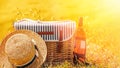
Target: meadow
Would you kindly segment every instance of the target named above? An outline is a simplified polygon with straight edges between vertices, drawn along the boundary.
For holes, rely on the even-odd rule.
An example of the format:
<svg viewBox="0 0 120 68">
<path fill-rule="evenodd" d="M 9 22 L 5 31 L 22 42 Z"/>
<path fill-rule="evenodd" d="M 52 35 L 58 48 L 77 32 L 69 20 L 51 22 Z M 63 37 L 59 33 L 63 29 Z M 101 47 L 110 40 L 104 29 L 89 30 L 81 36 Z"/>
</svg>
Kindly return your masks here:
<svg viewBox="0 0 120 68">
<path fill-rule="evenodd" d="M 120 9 L 119 5 L 120 1 L 118 0 L 90 0 L 92 1 L 84 0 L 24 0 L 17 1 L 13 0 L 1 0 L 0 5 L 0 43 L 4 38 L 5 36 L 12 31 L 14 31 L 13 24 L 16 21 L 25 18 L 29 18 L 35 20 L 72 20 L 76 21 L 77 24 L 78 22 L 79 17 L 83 17 L 84 20 L 83 25 L 84 30 L 86 33 L 87 48 L 86 57 L 86 61 L 90 63 L 92 65 L 90 66 L 86 66 L 82 65 L 72 66 L 68 63 L 66 62 L 61 65 L 59 65 L 55 67 L 54 68 L 87 68 L 85 67 L 92 68 L 119 68 L 120 66 L 120 41 L 120 25 L 119 27 L 120 21 Z M 53 68 L 52 66 L 49 66 L 49 68 Z"/>
</svg>

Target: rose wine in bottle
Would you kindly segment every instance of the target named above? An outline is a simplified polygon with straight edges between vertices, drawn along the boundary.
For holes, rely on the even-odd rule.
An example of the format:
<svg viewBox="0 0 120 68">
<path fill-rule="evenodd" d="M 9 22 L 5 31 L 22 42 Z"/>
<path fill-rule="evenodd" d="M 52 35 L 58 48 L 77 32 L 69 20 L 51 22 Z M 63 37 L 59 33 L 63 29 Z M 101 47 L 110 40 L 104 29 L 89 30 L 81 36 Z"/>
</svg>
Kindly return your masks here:
<svg viewBox="0 0 120 68">
<path fill-rule="evenodd" d="M 79 62 L 80 62 L 84 63 L 85 61 L 86 47 L 86 38 L 85 33 L 82 26 L 83 26 L 83 20 L 82 16 L 79 20 L 78 26 L 75 34 L 75 38 L 74 42 L 75 40 L 74 45 L 74 53 L 73 51 L 74 55 L 74 61 Z"/>
</svg>

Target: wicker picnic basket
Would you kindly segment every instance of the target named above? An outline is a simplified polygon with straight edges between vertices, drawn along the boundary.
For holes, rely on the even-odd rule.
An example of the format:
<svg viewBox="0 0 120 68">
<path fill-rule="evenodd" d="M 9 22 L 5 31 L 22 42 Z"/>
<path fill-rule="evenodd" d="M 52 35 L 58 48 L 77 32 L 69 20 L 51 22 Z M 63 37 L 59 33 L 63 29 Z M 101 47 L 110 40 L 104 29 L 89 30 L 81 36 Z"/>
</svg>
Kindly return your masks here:
<svg viewBox="0 0 120 68">
<path fill-rule="evenodd" d="M 56 64 L 54 65 L 59 64 L 62 62 L 69 61 L 67 62 L 73 63 L 73 45 L 74 47 L 73 42 L 73 38 L 70 39 L 70 40 L 63 42 L 46 42 L 47 46 L 47 50 L 48 50 L 47 54 L 47 58 L 45 63 L 50 64 Z"/>
<path fill-rule="evenodd" d="M 73 57 L 74 41 L 74 35 L 76 26 L 75 22 L 71 21 L 35 21 L 27 19 L 24 19 L 26 20 L 22 20 L 17 22 L 16 21 L 14 25 L 15 29 L 20 30 L 22 29 L 31 30 L 39 34 L 40 34 L 40 35 L 43 39 L 44 40 L 45 40 L 47 47 L 47 56 L 45 64 L 58 64 L 62 62 L 67 61 L 71 63 L 73 63 Z"/>
</svg>

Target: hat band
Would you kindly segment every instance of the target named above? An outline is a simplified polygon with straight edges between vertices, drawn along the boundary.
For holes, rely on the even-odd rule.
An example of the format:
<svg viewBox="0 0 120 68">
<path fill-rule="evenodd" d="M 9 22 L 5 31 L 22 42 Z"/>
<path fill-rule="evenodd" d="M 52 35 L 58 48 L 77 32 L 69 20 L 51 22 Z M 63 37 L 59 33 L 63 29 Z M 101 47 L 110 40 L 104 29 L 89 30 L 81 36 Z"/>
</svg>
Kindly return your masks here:
<svg viewBox="0 0 120 68">
<path fill-rule="evenodd" d="M 33 59 L 31 59 L 33 60 L 28 63 L 22 66 L 16 66 L 16 68 L 24 68 L 28 66 L 33 63 L 36 58 L 36 54 Z"/>
<path fill-rule="evenodd" d="M 16 68 L 24 68 L 28 66 L 33 63 L 37 56 L 35 55 L 33 59 L 28 63 L 22 66 L 16 66 Z M 36 50 L 38 51 L 37 47 L 35 46 L 37 45 L 34 45 Z"/>
</svg>

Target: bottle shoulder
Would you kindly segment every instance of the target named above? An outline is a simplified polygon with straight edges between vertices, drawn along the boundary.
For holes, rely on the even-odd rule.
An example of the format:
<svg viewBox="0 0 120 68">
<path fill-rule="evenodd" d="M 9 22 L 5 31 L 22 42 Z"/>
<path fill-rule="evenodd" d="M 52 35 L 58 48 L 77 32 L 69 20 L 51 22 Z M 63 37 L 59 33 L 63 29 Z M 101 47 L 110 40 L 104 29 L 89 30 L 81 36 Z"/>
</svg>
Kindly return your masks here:
<svg viewBox="0 0 120 68">
<path fill-rule="evenodd" d="M 78 28 L 75 33 L 75 38 L 86 39 L 86 35 L 84 29 L 82 28 Z"/>
</svg>

